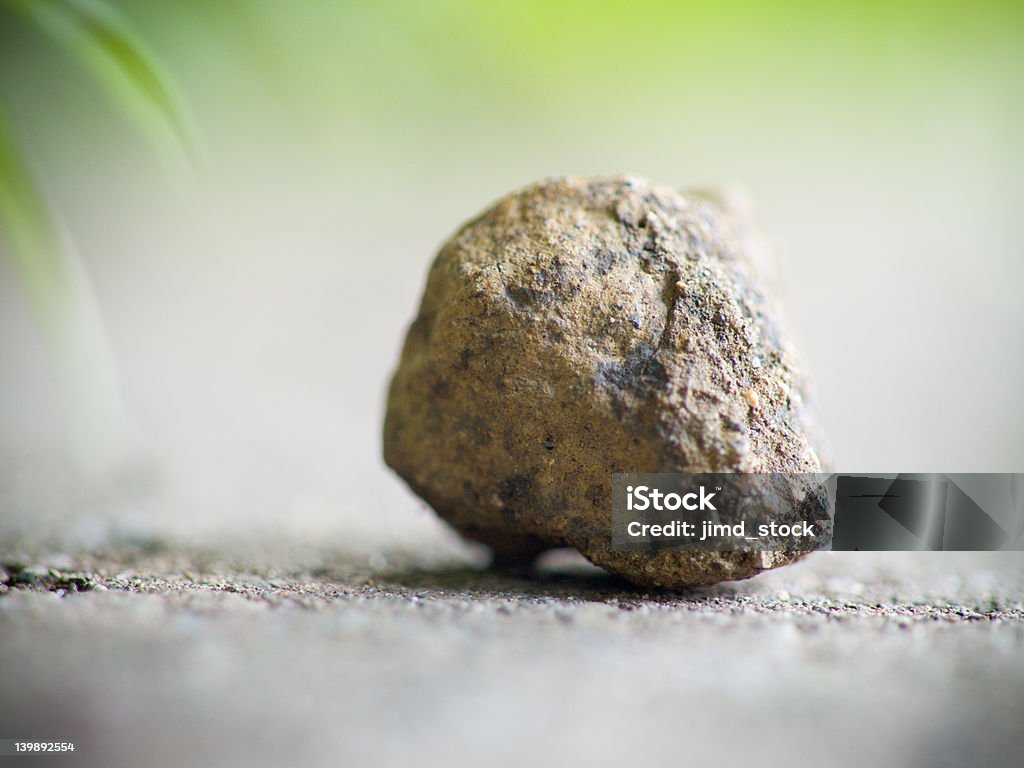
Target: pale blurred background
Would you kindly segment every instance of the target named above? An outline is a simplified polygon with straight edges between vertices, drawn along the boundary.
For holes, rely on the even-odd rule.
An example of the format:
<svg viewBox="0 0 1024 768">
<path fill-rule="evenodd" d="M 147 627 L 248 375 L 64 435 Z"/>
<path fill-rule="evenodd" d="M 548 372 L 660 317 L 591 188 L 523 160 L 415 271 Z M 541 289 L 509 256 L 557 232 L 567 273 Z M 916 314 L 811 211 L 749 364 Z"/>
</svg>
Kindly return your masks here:
<svg viewBox="0 0 1024 768">
<path fill-rule="evenodd" d="M 61 530 L 100 544 L 116 529 L 217 537 L 228 531 L 324 539 L 342 546 L 405 546 L 450 536 L 382 464 L 380 438 L 386 387 L 433 254 L 459 224 L 505 193 L 544 176 L 629 172 L 675 186 L 741 186 L 782 253 L 789 322 L 815 377 L 819 411 L 839 470 L 971 472 L 1024 470 L 1024 307 L 1019 296 L 1024 277 L 1024 6 L 1015 2 L 702 3 L 690 2 L 348 2 L 247 0 L 115 3 L 177 87 L 200 139 L 195 167 L 163 163 L 73 61 L 32 30 L 0 18 L 0 89 L 21 139 L 90 275 L 116 362 L 133 439 L 126 468 L 85 474 L 67 452 L 68 409 L 35 316 L 5 251 L 0 252 L 0 513 L 6 535 Z"/>
</svg>

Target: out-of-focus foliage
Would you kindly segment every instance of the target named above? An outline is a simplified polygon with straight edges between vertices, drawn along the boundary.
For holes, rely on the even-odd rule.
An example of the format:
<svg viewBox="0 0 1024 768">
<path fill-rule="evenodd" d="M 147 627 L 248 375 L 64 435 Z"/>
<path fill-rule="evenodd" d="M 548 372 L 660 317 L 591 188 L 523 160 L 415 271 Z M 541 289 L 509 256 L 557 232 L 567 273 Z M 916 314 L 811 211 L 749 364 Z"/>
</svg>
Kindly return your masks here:
<svg viewBox="0 0 1024 768">
<path fill-rule="evenodd" d="M 172 144 L 186 149 L 192 143 L 184 111 L 172 87 L 170 79 L 163 74 L 141 38 L 130 29 L 113 7 L 97 0 L 5 0 L 33 20 L 85 70 L 91 73 L 96 81 L 147 134 L 158 151 L 167 151 Z"/>
<path fill-rule="evenodd" d="M 29 160 L 29 147 L 17 138 L 17 115 L 0 105 L 0 228 L 33 307 L 51 342 L 70 403 L 70 436 L 75 450 L 82 458 L 118 452 L 113 444 L 124 422 L 114 364 L 86 274 L 71 243 L 62 236 L 57 219 Z M 161 154 L 186 152 L 191 143 L 186 121 L 167 79 L 161 74 L 139 38 L 132 33 L 113 8 L 97 0 L 0 0 L 0 24 L 20 22 L 45 34 L 69 56 L 69 65 L 83 68 L 141 128 Z M 53 120 L 66 119 L 55 104 Z"/>
<path fill-rule="evenodd" d="M 31 295 L 32 302 L 50 328 L 60 308 L 58 297 L 66 291 L 66 274 L 59 256 L 50 213 L 10 128 L 10 117 L 5 111 L 0 111 L 0 221 L 18 271 Z"/>
<path fill-rule="evenodd" d="M 139 123 L 159 151 L 164 152 L 170 147 L 186 148 L 191 144 L 183 113 L 168 83 L 141 42 L 120 19 L 112 8 L 95 0 L 0 0 L 0 13 L 19 16 L 46 33 L 81 66 L 93 74 L 99 85 L 113 97 L 124 111 Z M 52 325 L 60 304 L 60 296 L 70 288 L 52 215 L 27 160 L 27 150 L 15 138 L 16 117 L 0 107 L 0 218 L 14 258 L 35 305 L 47 324 Z"/>
</svg>

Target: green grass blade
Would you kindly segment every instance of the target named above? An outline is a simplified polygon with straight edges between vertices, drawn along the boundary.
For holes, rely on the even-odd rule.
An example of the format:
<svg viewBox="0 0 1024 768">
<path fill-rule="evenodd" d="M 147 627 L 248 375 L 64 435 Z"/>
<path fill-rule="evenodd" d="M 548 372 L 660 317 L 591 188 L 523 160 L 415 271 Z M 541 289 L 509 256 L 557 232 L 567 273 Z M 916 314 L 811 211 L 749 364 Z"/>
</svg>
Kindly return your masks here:
<svg viewBox="0 0 1024 768">
<path fill-rule="evenodd" d="M 68 436 L 73 455 L 83 468 L 100 468 L 119 458 L 127 444 L 127 426 L 114 359 L 88 277 L 72 242 L 66 238 L 14 135 L 9 118 L 0 105 L 0 230 L 55 355 L 59 379 L 68 404 Z M 0 6 L 16 11 L 39 24 L 86 68 L 142 127 L 163 159 L 177 165 L 183 156 L 191 157 L 192 144 L 184 112 L 151 58 L 110 7 L 96 0 L 0 0 Z"/>
<path fill-rule="evenodd" d="M 86 68 L 119 105 L 144 131 L 159 152 L 166 153 L 172 148 L 190 158 L 194 144 L 186 113 L 175 93 L 169 79 L 165 77 L 139 37 L 133 33 L 112 7 L 98 0 L 15 0 L 18 5 Z"/>
<path fill-rule="evenodd" d="M 60 385 L 68 406 L 67 436 L 74 460 L 84 469 L 100 469 L 119 458 L 126 444 L 127 425 L 116 367 L 88 277 L 71 243 L 61 236 L 62 231 L 21 150 L 4 110 L 0 106 L 0 234 L 5 242 L 53 353 Z"/>
<path fill-rule="evenodd" d="M 0 222 L 16 268 L 28 290 L 34 307 L 49 330 L 55 330 L 70 281 L 61 256 L 55 226 L 46 203 L 16 141 L 6 112 L 0 106 Z"/>
</svg>

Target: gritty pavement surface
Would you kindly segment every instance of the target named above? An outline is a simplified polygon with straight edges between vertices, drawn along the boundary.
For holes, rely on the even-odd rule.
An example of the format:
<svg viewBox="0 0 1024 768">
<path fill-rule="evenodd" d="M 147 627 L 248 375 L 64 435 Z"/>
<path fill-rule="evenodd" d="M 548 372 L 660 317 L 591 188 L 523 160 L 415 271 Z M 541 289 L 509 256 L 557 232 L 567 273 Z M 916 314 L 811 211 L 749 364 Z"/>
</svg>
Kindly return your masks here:
<svg viewBox="0 0 1024 768">
<path fill-rule="evenodd" d="M 6 541 L 0 550 L 0 738 L 74 741 L 75 753 L 45 758 L 2 757 L 13 765 L 147 766 L 586 765 L 1018 765 L 1024 741 L 1024 560 L 1019 553 L 818 553 L 795 565 L 745 581 L 678 593 L 639 590 L 566 554 L 552 556 L 533 574 L 502 574 L 486 570 L 470 550 L 434 544 L 416 551 L 348 552 L 281 540 L 217 548 L 153 541 L 89 551 L 54 552 Z"/>
</svg>

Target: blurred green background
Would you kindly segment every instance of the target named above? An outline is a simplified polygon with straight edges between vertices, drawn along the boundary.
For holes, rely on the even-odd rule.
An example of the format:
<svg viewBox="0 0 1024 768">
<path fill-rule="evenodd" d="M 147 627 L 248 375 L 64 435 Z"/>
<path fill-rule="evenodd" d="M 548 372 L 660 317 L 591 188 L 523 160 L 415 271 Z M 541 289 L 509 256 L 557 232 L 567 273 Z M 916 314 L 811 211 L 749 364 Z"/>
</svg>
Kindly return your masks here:
<svg viewBox="0 0 1024 768">
<path fill-rule="evenodd" d="M 781 253 L 789 321 L 817 382 L 819 409 L 842 471 L 1019 471 L 1024 464 L 1022 382 L 1024 252 L 1024 4 L 1017 2 L 467 2 L 179 1 L 113 4 L 173 85 L 197 139 L 194 162 L 155 151 L 67 52 L 8 12 L 0 16 L 0 90 L 17 136 L 89 277 L 116 366 L 136 453 L 150 469 L 123 491 L 96 495 L 67 458 L 69 405 L 8 252 L 0 256 L 0 502 L 32 514 L 20 520 L 76 520 L 102 532 L 110 523 L 217 531 L 228 525 L 389 541 L 442 534 L 378 458 L 384 391 L 432 254 L 457 225 L 503 194 L 543 176 L 628 172 L 680 187 L 725 185 L 742 187 Z"/>
</svg>

